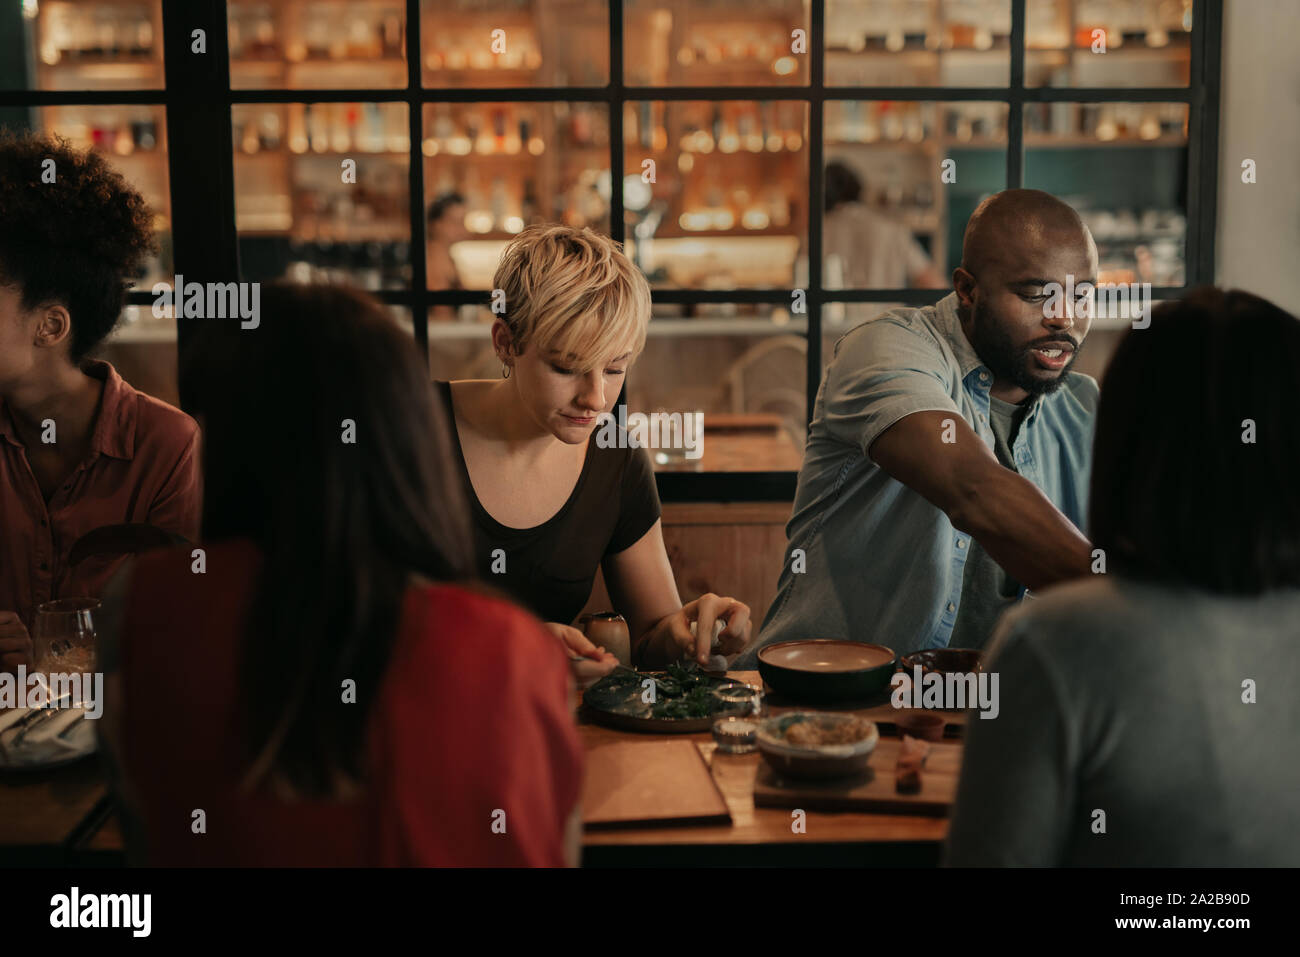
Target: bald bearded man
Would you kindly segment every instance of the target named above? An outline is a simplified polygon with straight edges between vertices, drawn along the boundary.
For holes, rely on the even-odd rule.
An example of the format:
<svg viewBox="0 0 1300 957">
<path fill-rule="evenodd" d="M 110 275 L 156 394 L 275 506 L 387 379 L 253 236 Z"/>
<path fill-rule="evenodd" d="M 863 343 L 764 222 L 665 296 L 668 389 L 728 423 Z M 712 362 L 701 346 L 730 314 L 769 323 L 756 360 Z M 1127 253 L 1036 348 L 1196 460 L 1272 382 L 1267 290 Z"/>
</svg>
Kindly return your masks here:
<svg viewBox="0 0 1300 957">
<path fill-rule="evenodd" d="M 777 593 L 757 641 L 732 667 L 753 667 L 758 648 L 781 640 L 832 637 L 887 645 L 900 653 L 939 647 L 982 647 L 1002 610 L 1030 589 L 1090 573 L 1091 546 L 1079 530 L 1086 514 L 1092 426 L 1099 390 L 1092 378 L 1070 371 L 1088 333 L 1090 309 L 1086 301 L 1061 304 L 1060 290 L 1096 282 L 1098 252 L 1075 210 L 1041 190 L 1006 190 L 985 200 L 972 215 L 964 236 L 962 265 L 952 273 L 954 292 L 933 306 L 896 309 L 849 332 L 837 343 L 819 392 L 787 533 L 788 547 Z"/>
</svg>

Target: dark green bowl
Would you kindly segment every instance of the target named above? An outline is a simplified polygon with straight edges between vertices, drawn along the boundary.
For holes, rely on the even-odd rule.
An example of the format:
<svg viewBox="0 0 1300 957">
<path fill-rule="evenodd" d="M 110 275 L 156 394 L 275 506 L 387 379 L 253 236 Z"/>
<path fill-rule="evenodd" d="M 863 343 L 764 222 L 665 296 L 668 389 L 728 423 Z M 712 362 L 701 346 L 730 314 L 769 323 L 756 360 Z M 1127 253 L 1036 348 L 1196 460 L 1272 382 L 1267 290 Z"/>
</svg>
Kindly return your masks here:
<svg viewBox="0 0 1300 957">
<path fill-rule="evenodd" d="M 819 702 L 842 702 L 859 701 L 879 696 L 886 691 L 895 668 L 896 655 L 893 650 L 881 645 L 833 639 L 808 639 L 775 643 L 760 649 L 757 656 L 760 675 L 775 691 L 800 701 Z"/>
</svg>

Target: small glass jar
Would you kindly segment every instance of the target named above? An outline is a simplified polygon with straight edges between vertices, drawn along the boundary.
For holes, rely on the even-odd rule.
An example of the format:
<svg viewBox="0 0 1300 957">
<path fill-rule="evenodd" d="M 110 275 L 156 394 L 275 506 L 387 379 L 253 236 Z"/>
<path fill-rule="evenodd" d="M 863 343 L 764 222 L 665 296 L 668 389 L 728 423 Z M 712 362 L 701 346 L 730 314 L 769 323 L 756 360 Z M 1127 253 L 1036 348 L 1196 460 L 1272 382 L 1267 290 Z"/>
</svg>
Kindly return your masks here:
<svg viewBox="0 0 1300 957">
<path fill-rule="evenodd" d="M 753 686 L 738 683 L 721 687 L 714 691 L 714 696 L 721 704 L 720 714 L 712 724 L 712 735 L 719 751 L 730 754 L 744 754 L 754 751 L 757 746 L 757 730 L 763 715 L 763 693 L 761 689 Z"/>
</svg>

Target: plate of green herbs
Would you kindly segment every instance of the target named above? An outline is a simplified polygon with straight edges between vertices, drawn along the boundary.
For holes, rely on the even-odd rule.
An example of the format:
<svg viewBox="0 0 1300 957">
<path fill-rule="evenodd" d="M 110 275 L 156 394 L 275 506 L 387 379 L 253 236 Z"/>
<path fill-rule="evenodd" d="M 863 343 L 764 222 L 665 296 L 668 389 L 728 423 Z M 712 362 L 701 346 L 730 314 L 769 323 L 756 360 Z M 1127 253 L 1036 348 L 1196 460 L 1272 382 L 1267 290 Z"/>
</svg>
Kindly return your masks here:
<svg viewBox="0 0 1300 957">
<path fill-rule="evenodd" d="M 696 662 L 671 663 L 664 671 L 633 671 L 620 669 L 603 678 L 586 690 L 583 697 L 584 706 L 596 721 L 616 728 L 661 733 L 691 733 L 709 730 L 715 718 L 732 710 L 713 693 L 725 687 L 740 687 L 742 683 L 719 674 L 702 670 Z"/>
</svg>

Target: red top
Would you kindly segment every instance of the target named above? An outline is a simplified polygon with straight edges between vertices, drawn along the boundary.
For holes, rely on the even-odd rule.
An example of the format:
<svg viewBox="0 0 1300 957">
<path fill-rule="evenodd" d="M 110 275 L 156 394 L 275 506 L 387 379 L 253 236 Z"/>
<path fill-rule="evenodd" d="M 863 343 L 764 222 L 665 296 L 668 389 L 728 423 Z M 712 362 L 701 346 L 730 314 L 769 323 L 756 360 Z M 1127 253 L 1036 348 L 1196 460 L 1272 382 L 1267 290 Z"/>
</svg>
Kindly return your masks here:
<svg viewBox="0 0 1300 957">
<path fill-rule="evenodd" d="M 563 866 L 563 826 L 580 799 L 582 754 L 568 699 L 570 675 L 561 644 L 525 612 L 498 599 L 444 584 L 408 590 L 389 668 L 370 716 L 366 794 L 356 802 L 302 801 L 288 804 L 262 790 L 246 796 L 236 788 L 244 770 L 236 715 L 237 657 L 261 554 L 250 542 L 235 542 L 206 547 L 206 574 L 192 574 L 189 549 L 166 549 L 139 557 L 121 624 L 122 764 L 142 825 L 149 863 L 160 865 L 306 865 Z M 204 810 L 206 833 L 193 833 L 196 809 Z"/>
<path fill-rule="evenodd" d="M 199 440 L 196 422 L 182 411 L 130 387 L 107 362 L 92 361 L 82 366 L 86 373 L 105 382 L 86 458 L 46 503 L 26 457 L 26 449 L 15 432 L 8 409 L 0 397 L 0 519 L 4 548 L 0 558 L 0 611 L 15 611 L 30 629 L 37 604 L 61 597 L 99 597 L 123 557 L 96 555 L 71 568 L 66 560 L 72 545 L 86 533 L 103 526 L 124 523 L 148 523 L 193 540 L 198 538 L 201 506 L 197 453 Z"/>
</svg>

